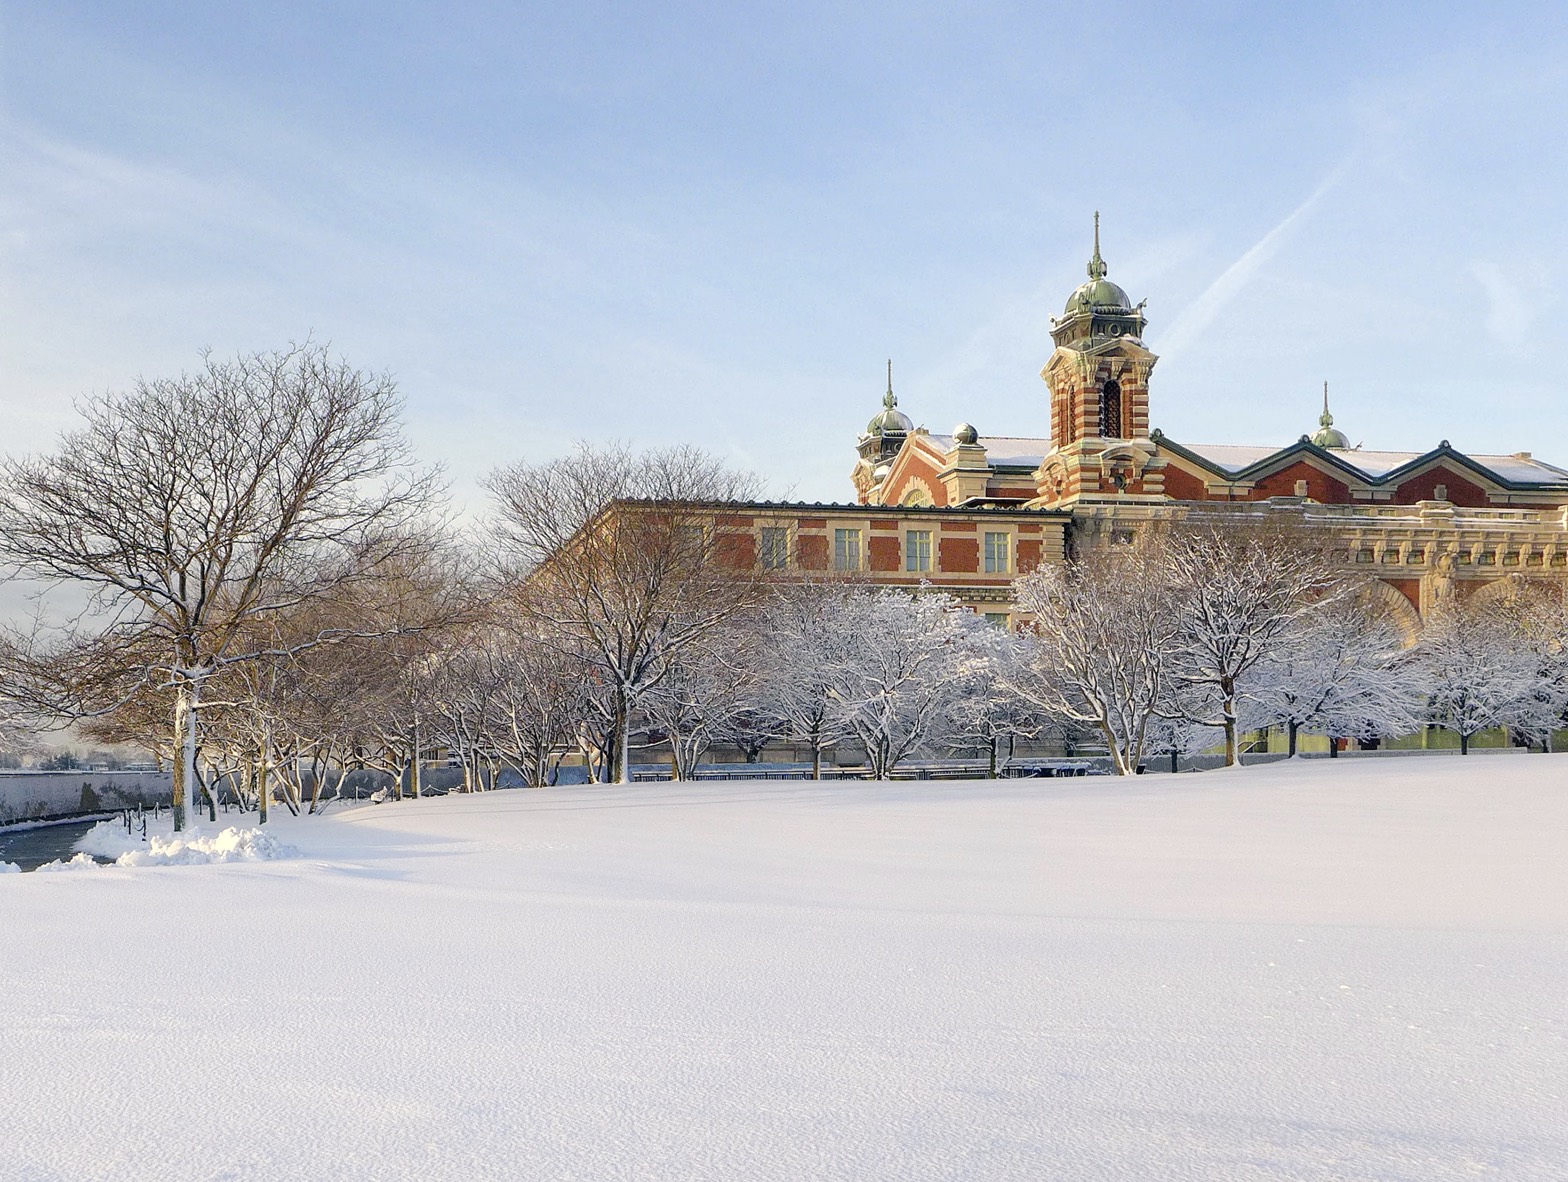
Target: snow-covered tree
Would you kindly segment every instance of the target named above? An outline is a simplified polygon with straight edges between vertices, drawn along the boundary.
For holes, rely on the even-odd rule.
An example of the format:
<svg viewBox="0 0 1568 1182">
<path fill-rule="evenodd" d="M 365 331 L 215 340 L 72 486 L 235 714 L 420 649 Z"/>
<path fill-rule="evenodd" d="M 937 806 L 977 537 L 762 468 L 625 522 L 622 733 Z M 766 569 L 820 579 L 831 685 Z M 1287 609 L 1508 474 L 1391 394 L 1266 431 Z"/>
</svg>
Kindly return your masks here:
<svg viewBox="0 0 1568 1182">
<path fill-rule="evenodd" d="M 1317 602 L 1314 609 L 1287 628 L 1246 678 L 1243 689 L 1245 722 L 1250 727 L 1280 726 L 1286 730 L 1289 754 L 1294 757 L 1302 729 L 1334 738 L 1348 736 L 1360 738 L 1407 733 L 1419 725 L 1420 692 L 1405 653 L 1405 639 L 1384 604 L 1364 591 Z"/>
<path fill-rule="evenodd" d="M 750 617 L 736 617 L 725 627 L 708 634 L 701 642 L 686 646 L 674 658 L 667 672 L 639 698 L 640 713 L 671 748 L 673 776 L 679 780 L 691 779 L 704 756 L 718 742 L 730 740 L 746 714 L 754 707 L 758 688 L 755 658 L 759 642 L 748 626 Z"/>
<path fill-rule="evenodd" d="M 1240 760 L 1237 738 L 1241 688 L 1249 674 L 1272 656 L 1295 624 L 1348 593 L 1311 529 L 1274 527 L 1261 522 L 1252 529 L 1193 526 L 1170 530 L 1158 537 L 1159 563 L 1175 596 L 1177 627 L 1167 640 L 1172 688 L 1178 711 L 1190 721 L 1222 731 L 1227 767 Z"/>
<path fill-rule="evenodd" d="M 893 588 L 853 588 L 845 598 L 840 624 L 842 643 L 832 672 L 834 711 L 838 724 L 848 726 L 865 750 L 870 776 L 883 780 L 902 761 L 923 748 L 947 741 L 952 735 L 951 705 L 981 654 L 974 637 L 985 625 L 950 597 L 928 592 L 912 594 Z"/>
<path fill-rule="evenodd" d="M 1015 581 L 1015 597 L 1019 608 L 1033 615 L 1031 659 L 1012 670 L 1008 687 L 1049 715 L 1092 727 L 1103 740 L 1117 774 L 1134 774 L 1142 759 L 1152 718 L 1168 702 L 1170 690 L 1170 653 L 1181 622 L 1164 566 L 1149 539 L 1093 551 L 1066 565 L 1044 565 Z"/>
<path fill-rule="evenodd" d="M 1427 696 L 1427 721 L 1454 731 L 1459 736 L 1461 754 L 1468 754 L 1472 738 L 1482 731 L 1503 725 L 1538 731 L 1561 706 L 1550 706 L 1537 694 L 1541 687 L 1540 660 L 1521 628 L 1518 616 L 1504 603 L 1471 601 L 1449 604 L 1428 619 L 1415 654 L 1416 665 Z"/>
<path fill-rule="evenodd" d="M 1524 644 L 1534 659 L 1537 674 L 1530 693 L 1531 703 L 1514 724 L 1516 730 L 1542 745 L 1544 751 L 1552 751 L 1554 732 L 1562 727 L 1568 710 L 1568 589 L 1556 582 L 1520 580 L 1498 608 L 1516 623 Z"/>
<path fill-rule="evenodd" d="M 863 587 L 841 581 L 807 581 L 777 587 L 756 614 L 758 636 L 764 641 L 759 656 L 760 706 L 765 715 L 777 717 L 782 734 L 808 746 L 812 754 L 812 779 L 820 779 L 824 753 L 855 734 L 849 715 L 839 707 L 838 679 L 847 654 L 857 646 L 854 630 L 861 618 L 855 606 L 867 592 Z"/>
<path fill-rule="evenodd" d="M 968 673 L 954 688 L 955 694 L 950 710 L 954 732 L 952 741 L 960 750 L 972 750 L 977 747 L 986 752 L 990 777 L 996 777 L 1004 744 L 1010 753 L 1017 740 L 1036 738 L 1054 722 L 1038 705 L 1022 697 L 1012 687 L 1018 682 L 1033 651 L 1031 642 L 1004 628 L 990 627 L 974 630 L 971 639 L 973 654 Z"/>
</svg>

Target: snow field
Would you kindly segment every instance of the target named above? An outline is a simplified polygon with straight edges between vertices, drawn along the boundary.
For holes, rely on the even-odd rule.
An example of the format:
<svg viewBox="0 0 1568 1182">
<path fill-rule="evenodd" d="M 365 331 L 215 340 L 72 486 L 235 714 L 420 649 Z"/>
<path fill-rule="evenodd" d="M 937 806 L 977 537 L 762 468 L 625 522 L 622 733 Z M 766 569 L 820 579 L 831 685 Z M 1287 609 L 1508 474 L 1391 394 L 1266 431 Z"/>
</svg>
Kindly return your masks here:
<svg viewBox="0 0 1568 1182">
<path fill-rule="evenodd" d="M 517 791 L 369 807 L 267 827 L 301 857 L 220 865 L 114 866 L 79 875 L 8 875 L 0 889 L 0 1095 L 0 1178 L 1061 1179 L 1559 1179 L 1568 1173 L 1563 983 L 1568 979 L 1568 792 L 1559 758 L 1318 761 L 1199 776 L 974 784 L 697 784 Z"/>
</svg>

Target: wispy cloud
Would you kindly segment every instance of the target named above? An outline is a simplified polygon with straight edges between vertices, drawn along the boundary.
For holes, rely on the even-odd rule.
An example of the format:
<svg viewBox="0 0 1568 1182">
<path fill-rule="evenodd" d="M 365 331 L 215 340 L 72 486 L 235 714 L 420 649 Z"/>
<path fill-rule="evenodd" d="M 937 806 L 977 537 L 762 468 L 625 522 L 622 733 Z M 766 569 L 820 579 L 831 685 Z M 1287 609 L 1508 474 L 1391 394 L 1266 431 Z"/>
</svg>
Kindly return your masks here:
<svg viewBox="0 0 1568 1182">
<path fill-rule="evenodd" d="M 1167 358 L 1179 353 L 1206 331 L 1226 305 L 1238 295 L 1264 268 L 1290 233 L 1338 183 L 1350 167 L 1348 159 L 1334 169 L 1303 201 L 1217 277 L 1176 319 L 1163 338 L 1161 353 Z"/>
<path fill-rule="evenodd" d="M 1488 307 L 1485 323 L 1488 334 L 1499 344 L 1514 347 L 1524 344 L 1532 333 L 1546 289 L 1547 275 L 1545 268 L 1538 262 L 1506 268 L 1488 259 L 1474 262 L 1470 269 L 1472 275 L 1483 288 Z"/>
</svg>

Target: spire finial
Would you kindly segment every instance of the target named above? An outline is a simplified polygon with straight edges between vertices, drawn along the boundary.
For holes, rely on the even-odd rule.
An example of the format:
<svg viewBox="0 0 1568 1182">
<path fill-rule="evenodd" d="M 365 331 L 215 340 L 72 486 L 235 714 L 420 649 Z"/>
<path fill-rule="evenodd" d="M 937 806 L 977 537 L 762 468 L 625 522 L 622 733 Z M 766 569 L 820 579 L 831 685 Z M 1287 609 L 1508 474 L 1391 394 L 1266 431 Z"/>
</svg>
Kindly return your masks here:
<svg viewBox="0 0 1568 1182">
<path fill-rule="evenodd" d="M 1320 417 L 1320 425 L 1324 427 L 1332 426 L 1334 420 L 1329 408 L 1328 387 L 1328 383 L 1326 379 L 1323 384 L 1323 411 Z"/>
<path fill-rule="evenodd" d="M 1094 251 L 1093 256 L 1088 266 L 1088 274 L 1093 279 L 1102 279 L 1108 272 L 1108 268 L 1101 255 L 1099 227 L 1100 217 L 1099 211 L 1094 212 Z"/>
<path fill-rule="evenodd" d="M 887 363 L 888 379 L 887 384 L 887 388 L 884 398 L 883 403 L 886 408 L 891 409 L 896 406 L 896 399 L 893 392 L 892 373 L 892 362 L 890 358 Z"/>
</svg>

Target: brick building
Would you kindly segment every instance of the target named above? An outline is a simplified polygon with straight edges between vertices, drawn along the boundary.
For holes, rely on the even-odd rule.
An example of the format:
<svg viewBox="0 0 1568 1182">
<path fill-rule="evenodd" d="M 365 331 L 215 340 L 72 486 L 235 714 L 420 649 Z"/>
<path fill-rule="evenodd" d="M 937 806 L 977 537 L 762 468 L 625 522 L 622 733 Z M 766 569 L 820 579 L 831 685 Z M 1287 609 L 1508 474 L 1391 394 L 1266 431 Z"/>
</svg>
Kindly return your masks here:
<svg viewBox="0 0 1568 1182">
<path fill-rule="evenodd" d="M 765 568 L 861 570 L 882 584 L 934 584 L 994 618 L 1011 613 L 1010 580 L 1034 565 L 1165 522 L 1201 514 L 1207 519 L 1279 514 L 1330 532 L 1339 561 L 1380 578 L 1410 630 L 1444 597 L 1497 593 L 1509 576 L 1568 578 L 1568 471 L 1521 452 L 1506 456 L 1465 454 L 1445 441 L 1426 451 L 1393 452 L 1356 449 L 1333 424 L 1326 388 L 1318 431 L 1283 446 L 1215 445 L 1177 441 L 1150 427 L 1150 377 L 1159 358 L 1144 344 L 1145 310 L 1107 278 L 1097 220 L 1088 282 L 1074 290 L 1050 330 L 1055 347 L 1041 373 L 1049 394 L 1049 436 L 988 436 L 963 423 L 950 434 L 931 434 L 898 409 L 890 372 L 882 408 L 856 442 L 855 504 L 738 504 L 723 506 L 719 525 Z"/>
</svg>

